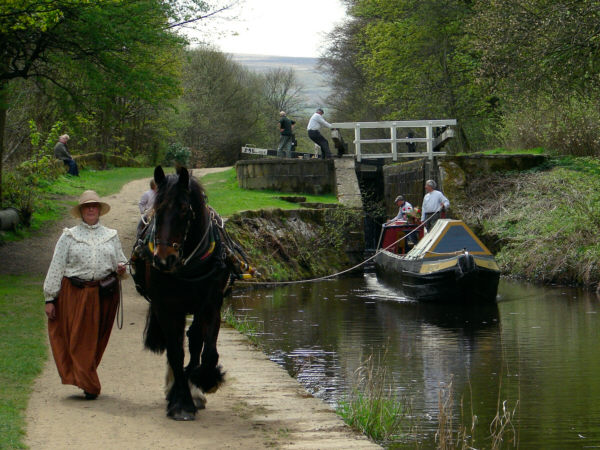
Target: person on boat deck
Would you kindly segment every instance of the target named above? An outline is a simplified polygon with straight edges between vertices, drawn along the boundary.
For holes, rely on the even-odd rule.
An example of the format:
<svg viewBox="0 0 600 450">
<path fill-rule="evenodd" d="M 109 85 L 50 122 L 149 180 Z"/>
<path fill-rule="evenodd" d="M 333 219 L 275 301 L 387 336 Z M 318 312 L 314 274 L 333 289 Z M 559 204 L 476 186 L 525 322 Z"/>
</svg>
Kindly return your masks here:
<svg viewBox="0 0 600 450">
<path fill-rule="evenodd" d="M 434 180 L 426 180 L 425 187 L 426 193 L 423 200 L 421 221 L 424 221 L 430 219 L 427 224 L 427 229 L 431 230 L 440 216 L 440 212 L 450 207 L 450 202 L 440 191 L 436 190 L 437 185 Z"/>
<path fill-rule="evenodd" d="M 397 220 L 407 220 L 407 214 L 413 211 L 413 208 L 411 204 L 405 200 L 403 196 L 399 194 L 396 198 L 394 202 L 399 208 L 398 214 L 393 218 L 389 220 L 386 224 L 388 224 Z"/>
<path fill-rule="evenodd" d="M 397 216 L 389 220 L 385 225 L 388 225 L 398 220 L 407 221 L 407 214 L 413 211 L 413 207 L 410 203 L 406 201 L 402 195 L 396 196 L 395 202 L 399 209 Z M 412 246 L 418 242 L 418 235 L 415 231 L 407 235 L 407 243 Z"/>
</svg>

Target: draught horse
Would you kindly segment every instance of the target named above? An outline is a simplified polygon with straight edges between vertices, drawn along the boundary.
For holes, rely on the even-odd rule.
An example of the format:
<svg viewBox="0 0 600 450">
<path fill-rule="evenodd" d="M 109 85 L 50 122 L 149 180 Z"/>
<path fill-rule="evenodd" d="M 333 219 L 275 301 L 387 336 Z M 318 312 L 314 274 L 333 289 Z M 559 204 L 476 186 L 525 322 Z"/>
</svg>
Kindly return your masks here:
<svg viewBox="0 0 600 450">
<path fill-rule="evenodd" d="M 154 172 L 154 179 L 158 187 L 154 208 L 155 212 L 145 241 L 151 256 L 151 263 L 146 264 L 144 294 L 150 303 L 144 334 L 144 344 L 147 349 L 160 354 L 166 350 L 168 363 L 173 373 L 174 382 L 167 395 L 167 415 L 176 420 L 194 420 L 197 409 L 190 391 L 190 383 L 208 393 L 215 392 L 224 380 L 224 373 L 218 362 L 217 342 L 220 326 L 220 313 L 224 292 L 231 278 L 231 272 L 226 263 L 225 250 L 215 231 L 214 211 L 207 206 L 205 193 L 199 182 L 184 168 L 178 169 L 177 174 L 167 176 L 159 165 Z M 187 315 L 193 315 L 193 320 L 187 332 L 190 356 L 188 365 L 184 368 L 184 338 Z"/>
</svg>

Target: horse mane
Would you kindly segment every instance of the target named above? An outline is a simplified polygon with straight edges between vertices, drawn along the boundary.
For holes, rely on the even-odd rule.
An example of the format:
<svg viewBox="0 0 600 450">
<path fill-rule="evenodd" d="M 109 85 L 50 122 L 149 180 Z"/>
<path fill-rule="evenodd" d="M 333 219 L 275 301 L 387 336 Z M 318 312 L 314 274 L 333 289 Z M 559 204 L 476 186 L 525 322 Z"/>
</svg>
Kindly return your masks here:
<svg viewBox="0 0 600 450">
<path fill-rule="evenodd" d="M 168 204 L 178 197 L 178 192 L 179 170 L 178 173 L 167 175 L 164 182 L 159 184 L 154 207 L 157 212 L 164 208 L 165 204 Z M 199 180 L 190 174 L 188 186 L 190 194 L 190 200 L 194 211 L 200 211 L 202 207 L 206 204 L 206 193 L 204 188 L 199 181 Z"/>
</svg>

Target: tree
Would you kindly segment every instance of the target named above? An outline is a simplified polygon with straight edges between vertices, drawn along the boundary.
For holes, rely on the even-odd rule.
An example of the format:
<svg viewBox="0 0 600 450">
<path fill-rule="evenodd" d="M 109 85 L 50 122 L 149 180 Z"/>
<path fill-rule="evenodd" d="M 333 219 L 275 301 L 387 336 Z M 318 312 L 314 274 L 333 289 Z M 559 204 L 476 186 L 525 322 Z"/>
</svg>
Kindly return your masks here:
<svg viewBox="0 0 600 450">
<path fill-rule="evenodd" d="M 280 111 L 285 111 L 291 119 L 305 108 L 303 97 L 304 97 L 304 88 L 298 81 L 293 68 L 275 68 L 267 71 L 262 78 L 264 100 L 268 109 L 265 113 L 267 117 L 272 118 L 272 134 L 275 143 L 279 139 L 280 134 L 276 125 Z"/>
<path fill-rule="evenodd" d="M 481 68 L 480 75 L 489 80 L 496 89 L 505 89 L 522 94 L 543 92 L 560 96 L 565 92 L 575 92 L 583 96 L 596 95 L 600 86 L 600 60 L 598 56 L 600 49 L 600 34 L 598 26 L 600 22 L 600 2 L 589 0 L 480 0 L 475 3 L 475 14 L 470 26 L 474 36 L 473 44 L 481 56 Z"/>
<path fill-rule="evenodd" d="M 208 48 L 197 48 L 186 53 L 186 61 L 182 76 L 183 93 L 179 107 L 179 113 L 174 123 L 178 124 L 177 137 L 183 145 L 190 148 L 195 156 L 201 163 L 209 166 L 228 165 L 236 161 L 242 146 L 248 143 L 259 143 L 264 140 L 266 103 L 262 97 L 263 88 L 260 77 L 248 71 L 221 52 Z"/>
<path fill-rule="evenodd" d="M 600 76 L 599 42 L 600 5 L 597 1 L 585 0 L 484 0 L 479 0 L 474 3 L 474 14 L 468 26 L 473 38 L 471 42 L 480 59 L 479 69 L 476 74 L 479 83 L 487 85 L 500 105 L 502 115 L 498 131 L 504 145 L 515 148 L 542 147 L 564 154 L 600 155 L 598 115 L 599 110 Z"/>
<path fill-rule="evenodd" d="M 340 121 L 373 120 L 382 116 L 386 113 L 382 108 L 369 102 L 367 98 L 367 76 L 360 62 L 360 57 L 363 52 L 361 32 L 365 25 L 365 21 L 358 17 L 352 17 L 348 22 L 338 26 L 327 36 L 328 42 L 327 48 L 319 61 L 319 66 L 327 72 L 332 85 L 332 93 L 327 99 L 327 103 L 334 109 L 336 118 Z"/>
<path fill-rule="evenodd" d="M 336 103 L 352 107 L 349 103 L 363 103 L 362 111 L 374 115 L 368 120 L 451 118 L 458 119 L 458 143 L 461 150 L 468 150 L 480 126 L 479 122 L 488 116 L 489 112 L 484 93 L 475 82 L 474 72 L 477 68 L 477 59 L 468 46 L 469 36 L 464 23 L 472 16 L 471 0 L 347 0 L 348 14 L 352 19 L 342 28 L 335 31 L 340 35 L 335 37 L 326 58 L 337 80 L 336 87 L 343 93 Z"/>
<path fill-rule="evenodd" d="M 264 96 L 268 105 L 273 112 L 285 111 L 290 115 L 298 114 L 305 106 L 303 98 L 304 92 L 304 88 L 298 81 L 294 69 L 275 68 L 267 71 L 264 75 Z"/>
<path fill-rule="evenodd" d="M 177 91 L 177 85 L 173 49 L 184 45 L 185 40 L 169 29 L 197 20 L 211 6 L 200 0 L 188 0 L 180 2 L 173 0 L 57 0 L 50 2 L 43 0 L 6 0 L 0 7 L 0 199 L 2 182 L 1 178 L 7 103 L 7 85 L 11 80 L 37 78 L 60 88 L 80 104 L 91 98 L 105 100 L 107 106 L 116 98 L 127 98 L 152 104 L 163 102 Z"/>
</svg>

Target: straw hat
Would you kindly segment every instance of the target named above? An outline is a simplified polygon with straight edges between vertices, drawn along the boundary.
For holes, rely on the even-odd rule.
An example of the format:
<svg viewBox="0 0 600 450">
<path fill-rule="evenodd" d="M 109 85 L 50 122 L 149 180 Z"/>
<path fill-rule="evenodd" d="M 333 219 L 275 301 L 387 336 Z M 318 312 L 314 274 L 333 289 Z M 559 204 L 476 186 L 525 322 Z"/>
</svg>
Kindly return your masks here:
<svg viewBox="0 0 600 450">
<path fill-rule="evenodd" d="M 106 203 L 101 201 L 100 198 L 96 192 L 92 190 L 85 190 L 81 195 L 79 199 L 78 204 L 71 209 L 71 215 L 76 218 L 82 218 L 80 208 L 83 204 L 92 203 L 98 203 L 100 206 L 100 216 L 104 215 L 110 211 L 110 205 Z"/>
</svg>

